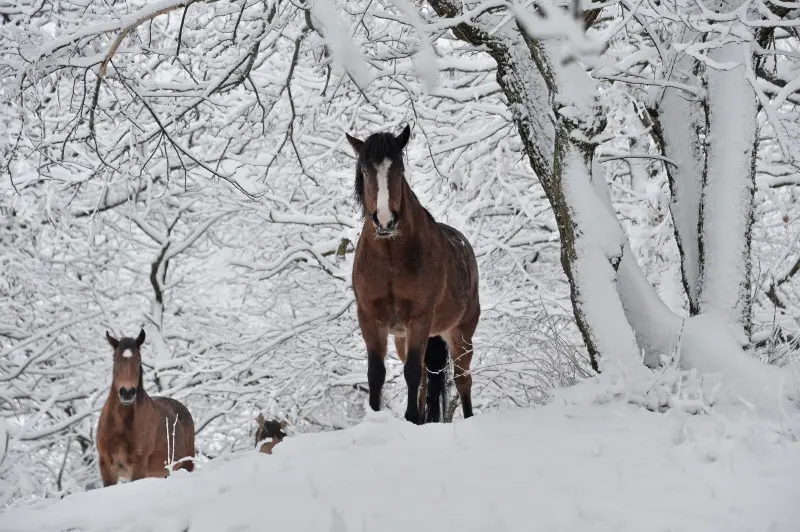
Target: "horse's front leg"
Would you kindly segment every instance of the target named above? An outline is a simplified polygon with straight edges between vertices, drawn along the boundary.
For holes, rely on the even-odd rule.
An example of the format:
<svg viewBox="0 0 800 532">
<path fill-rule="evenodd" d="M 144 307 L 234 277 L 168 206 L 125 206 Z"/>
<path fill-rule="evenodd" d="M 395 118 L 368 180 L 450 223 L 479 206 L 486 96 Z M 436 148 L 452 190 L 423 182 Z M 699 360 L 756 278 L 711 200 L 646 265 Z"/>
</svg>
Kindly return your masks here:
<svg viewBox="0 0 800 532">
<path fill-rule="evenodd" d="M 427 380 L 427 373 L 423 368 L 420 383 L 418 405 L 422 424 L 426 421 L 427 417 L 425 396 L 426 398 Z M 405 337 L 395 336 L 395 343 L 398 357 L 405 367 L 406 359 L 406 342 Z"/>
<path fill-rule="evenodd" d="M 378 324 L 376 320 L 369 317 L 363 310 L 358 308 L 358 317 L 360 328 L 367 348 L 368 366 L 369 404 L 372 411 L 379 411 L 381 404 L 381 391 L 385 381 L 386 372 L 384 359 L 386 355 L 388 330 Z"/>
<path fill-rule="evenodd" d="M 112 459 L 105 457 L 101 455 L 99 461 L 100 472 L 104 488 L 118 483 L 118 471 L 114 464 Z"/>
<path fill-rule="evenodd" d="M 140 479 L 145 478 L 147 470 L 148 461 L 145 457 L 139 456 L 135 456 L 132 461 L 130 465 L 131 469 L 131 481 L 135 481 Z"/>
<path fill-rule="evenodd" d="M 404 366 L 404 375 L 408 390 L 408 401 L 405 419 L 416 424 L 424 424 L 423 412 L 420 403 L 420 390 L 423 377 L 424 359 L 429 333 L 429 322 L 425 320 L 413 322 L 406 325 L 406 358 Z"/>
</svg>

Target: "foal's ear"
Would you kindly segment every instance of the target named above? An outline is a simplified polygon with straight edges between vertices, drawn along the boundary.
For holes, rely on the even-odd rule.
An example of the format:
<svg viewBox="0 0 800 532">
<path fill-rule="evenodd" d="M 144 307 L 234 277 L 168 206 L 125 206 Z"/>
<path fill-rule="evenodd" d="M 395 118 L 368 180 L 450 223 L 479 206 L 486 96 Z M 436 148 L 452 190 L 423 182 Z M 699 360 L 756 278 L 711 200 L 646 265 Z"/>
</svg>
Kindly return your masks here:
<svg viewBox="0 0 800 532">
<path fill-rule="evenodd" d="M 359 155 L 364 143 L 363 141 L 351 136 L 346 133 L 346 137 L 348 141 L 353 149 L 357 157 Z"/>
<path fill-rule="evenodd" d="M 281 429 L 285 429 L 289 424 L 287 420 L 281 420 L 279 424 L 281 428 Z"/>
<path fill-rule="evenodd" d="M 256 420 L 259 426 L 259 427 L 263 427 L 266 421 L 263 415 L 263 413 L 259 413 L 259 414 Z"/>
<path fill-rule="evenodd" d="M 144 343 L 146 337 L 144 329 L 142 328 L 137 338 L 136 339 L 136 346 L 139 347 Z"/>
<path fill-rule="evenodd" d="M 406 126 L 400 134 L 400 135 L 396 137 L 398 143 L 399 143 L 401 151 L 406 145 L 410 137 L 410 126 L 406 124 Z"/>
<path fill-rule="evenodd" d="M 112 337 L 108 331 L 106 331 L 106 337 L 108 342 L 111 346 L 112 348 L 116 350 L 119 344 L 119 340 L 115 339 L 117 338 Z"/>
</svg>

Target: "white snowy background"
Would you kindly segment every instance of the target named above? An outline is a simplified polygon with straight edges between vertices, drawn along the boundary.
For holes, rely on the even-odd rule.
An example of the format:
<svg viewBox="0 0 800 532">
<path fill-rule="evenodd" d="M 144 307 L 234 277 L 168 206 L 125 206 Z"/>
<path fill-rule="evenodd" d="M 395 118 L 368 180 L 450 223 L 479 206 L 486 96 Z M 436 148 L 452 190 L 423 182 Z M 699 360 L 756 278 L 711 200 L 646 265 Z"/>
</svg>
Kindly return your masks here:
<svg viewBox="0 0 800 532">
<path fill-rule="evenodd" d="M 797 413 L 800 318 L 800 171 L 797 164 L 800 49 L 798 6 L 791 2 L 564 2 L 413 0 L 278 0 L 160 1 L 0 0 L 0 509 L 0 530 L 406 530 L 410 529 L 475 530 L 800 531 L 800 420 Z M 401 365 L 389 355 L 384 413 L 366 410 L 366 361 L 350 287 L 352 251 L 362 225 L 351 196 L 355 161 L 343 133 L 397 132 L 412 124 L 405 176 L 433 216 L 464 231 L 474 246 L 480 267 L 482 312 L 473 361 L 475 419 L 418 428 L 400 421 L 406 397 Z M 110 383 L 111 355 L 103 333 L 132 336 L 145 327 L 145 384 L 149 392 L 179 398 L 194 414 L 200 458 L 197 472 L 99 490 L 94 432 Z M 269 457 L 252 453 L 257 413 L 289 420 L 292 433 Z M 557 218 L 566 215 L 575 234 L 564 241 Z M 602 375 L 591 369 L 590 354 L 598 355 Z"/>
</svg>

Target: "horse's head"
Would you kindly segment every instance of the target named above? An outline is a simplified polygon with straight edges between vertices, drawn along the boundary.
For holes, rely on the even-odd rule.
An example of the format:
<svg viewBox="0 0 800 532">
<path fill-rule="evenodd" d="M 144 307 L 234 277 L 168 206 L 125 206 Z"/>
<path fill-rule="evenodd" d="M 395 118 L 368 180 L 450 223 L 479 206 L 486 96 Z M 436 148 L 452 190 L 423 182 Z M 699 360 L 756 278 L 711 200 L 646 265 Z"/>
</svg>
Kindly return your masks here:
<svg viewBox="0 0 800 532">
<path fill-rule="evenodd" d="M 398 226 L 402 218 L 404 183 L 403 151 L 410 137 L 410 128 L 408 124 L 398 137 L 388 133 L 377 133 L 370 135 L 364 142 L 347 134 L 347 139 L 354 150 L 358 159 L 356 171 L 355 195 L 362 208 L 364 216 L 371 216 L 378 238 L 387 238 L 396 236 L 399 231 Z"/>
<path fill-rule="evenodd" d="M 256 446 L 260 442 L 264 442 L 259 449 L 261 453 L 272 454 L 272 449 L 288 435 L 283 430 L 288 426 L 288 422 L 284 420 L 279 421 L 273 420 L 266 420 L 262 414 L 256 419 L 258 426 L 256 433 Z"/>
<path fill-rule="evenodd" d="M 118 340 L 106 332 L 107 340 L 114 350 L 113 380 L 112 387 L 118 394 L 120 402 L 123 406 L 129 406 L 135 402 L 137 393 L 141 392 L 142 382 L 142 372 L 140 348 L 146 338 L 143 328 L 137 338 L 122 338 Z"/>
</svg>

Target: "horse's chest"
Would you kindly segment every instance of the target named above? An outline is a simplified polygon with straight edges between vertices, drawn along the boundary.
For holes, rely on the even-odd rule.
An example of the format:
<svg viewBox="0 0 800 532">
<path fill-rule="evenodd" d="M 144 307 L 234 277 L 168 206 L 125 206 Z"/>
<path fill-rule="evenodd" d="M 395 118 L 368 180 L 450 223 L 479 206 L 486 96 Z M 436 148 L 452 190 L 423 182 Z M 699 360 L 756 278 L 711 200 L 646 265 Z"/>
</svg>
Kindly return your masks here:
<svg viewBox="0 0 800 532">
<path fill-rule="evenodd" d="M 108 453 L 111 465 L 111 466 L 117 470 L 119 476 L 123 478 L 130 478 L 131 472 L 131 465 L 136 452 L 128 441 L 121 440 L 112 445 Z"/>
<path fill-rule="evenodd" d="M 105 443 L 105 454 L 110 462 L 110 465 L 116 469 L 122 478 L 129 478 L 133 462 L 146 454 L 146 449 L 151 446 L 146 445 L 147 431 L 135 421 L 129 419 L 114 424 L 113 429 L 109 430 Z"/>
</svg>

